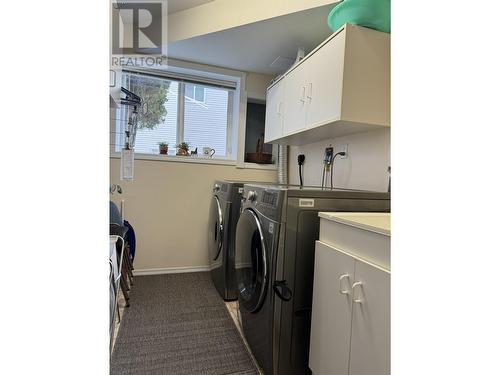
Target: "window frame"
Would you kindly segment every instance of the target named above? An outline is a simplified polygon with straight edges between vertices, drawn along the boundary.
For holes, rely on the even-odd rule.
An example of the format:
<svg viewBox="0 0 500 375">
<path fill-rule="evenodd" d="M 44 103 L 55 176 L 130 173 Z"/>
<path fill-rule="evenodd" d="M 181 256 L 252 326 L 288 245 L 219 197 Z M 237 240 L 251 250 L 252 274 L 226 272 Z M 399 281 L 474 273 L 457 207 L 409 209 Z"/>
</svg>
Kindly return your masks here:
<svg viewBox="0 0 500 375">
<path fill-rule="evenodd" d="M 267 165 L 244 162 L 246 118 L 246 104 L 247 100 L 246 81 L 248 73 L 241 71 L 170 58 L 164 58 L 160 64 L 153 67 L 149 66 L 145 67 L 136 62 L 122 67 L 126 70 L 169 76 L 175 74 L 192 76 L 207 80 L 218 80 L 236 82 L 232 104 L 232 111 L 228 111 L 233 128 L 227 137 L 228 144 L 227 148 L 228 158 L 224 159 L 214 158 L 208 159 L 159 155 L 151 154 L 135 153 L 135 160 L 141 160 L 167 162 L 175 162 L 232 166 L 241 169 L 277 170 L 277 163 Z M 115 113 L 111 113 L 110 120 L 111 135 L 116 136 L 116 118 L 120 109 L 119 108 L 111 108 Z M 114 150 L 114 142 L 110 142 L 110 158 L 121 159 L 121 153 Z M 264 96 L 258 99 L 266 100 Z M 276 146 L 272 148 L 274 154 Z"/>
</svg>

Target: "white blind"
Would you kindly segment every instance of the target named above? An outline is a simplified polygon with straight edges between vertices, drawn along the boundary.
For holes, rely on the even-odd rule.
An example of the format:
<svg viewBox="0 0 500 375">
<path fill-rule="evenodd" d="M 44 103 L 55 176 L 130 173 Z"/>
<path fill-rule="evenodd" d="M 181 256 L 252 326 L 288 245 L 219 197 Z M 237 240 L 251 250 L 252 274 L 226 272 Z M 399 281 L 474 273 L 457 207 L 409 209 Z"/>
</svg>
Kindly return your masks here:
<svg viewBox="0 0 500 375">
<path fill-rule="evenodd" d="M 158 77 L 185 83 L 199 84 L 203 84 L 207 86 L 211 86 L 225 89 L 230 90 L 234 90 L 237 88 L 237 84 L 235 81 L 223 80 L 200 76 L 194 76 L 186 74 L 165 71 L 153 70 L 144 70 L 140 68 L 133 68 L 125 69 L 123 72 L 127 73 L 142 74 L 142 75 Z"/>
</svg>

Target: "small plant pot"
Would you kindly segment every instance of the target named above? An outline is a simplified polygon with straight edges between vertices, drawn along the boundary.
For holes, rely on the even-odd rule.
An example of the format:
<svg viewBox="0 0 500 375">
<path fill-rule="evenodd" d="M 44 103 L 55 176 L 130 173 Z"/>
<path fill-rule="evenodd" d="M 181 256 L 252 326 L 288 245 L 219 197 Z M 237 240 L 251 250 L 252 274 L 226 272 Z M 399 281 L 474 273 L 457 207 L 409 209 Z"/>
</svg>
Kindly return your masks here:
<svg viewBox="0 0 500 375">
<path fill-rule="evenodd" d="M 165 155 L 169 154 L 168 153 L 168 147 L 160 147 L 159 149 L 159 153 Z"/>
<path fill-rule="evenodd" d="M 184 149 L 178 149 L 177 154 L 177 156 L 189 156 L 189 151 Z"/>
</svg>

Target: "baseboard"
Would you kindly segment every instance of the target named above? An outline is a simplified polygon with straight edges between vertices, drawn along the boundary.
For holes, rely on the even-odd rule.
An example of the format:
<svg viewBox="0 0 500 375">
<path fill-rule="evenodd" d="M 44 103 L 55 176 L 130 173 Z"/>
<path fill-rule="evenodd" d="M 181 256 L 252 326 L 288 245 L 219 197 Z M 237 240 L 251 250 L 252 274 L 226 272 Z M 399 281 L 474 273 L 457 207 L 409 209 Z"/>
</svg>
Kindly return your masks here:
<svg viewBox="0 0 500 375">
<path fill-rule="evenodd" d="M 210 271 L 210 266 L 195 266 L 193 267 L 175 267 L 163 268 L 141 269 L 134 269 L 133 274 L 135 275 L 133 276 L 150 275 L 169 274 L 182 273 L 201 272 L 205 272 Z"/>
</svg>

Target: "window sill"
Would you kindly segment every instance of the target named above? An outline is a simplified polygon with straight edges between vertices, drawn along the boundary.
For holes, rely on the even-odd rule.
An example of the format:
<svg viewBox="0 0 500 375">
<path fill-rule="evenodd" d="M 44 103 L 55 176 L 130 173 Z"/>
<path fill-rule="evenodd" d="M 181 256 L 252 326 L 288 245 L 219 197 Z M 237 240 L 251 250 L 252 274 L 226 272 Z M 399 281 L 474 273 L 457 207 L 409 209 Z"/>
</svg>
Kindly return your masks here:
<svg viewBox="0 0 500 375">
<path fill-rule="evenodd" d="M 243 168 L 246 169 L 252 169 L 271 170 L 277 170 L 277 164 L 262 164 L 245 162 L 243 165 Z"/>
<path fill-rule="evenodd" d="M 154 161 L 171 162 L 190 163 L 201 164 L 224 165 L 232 166 L 236 166 L 236 161 L 227 159 L 208 158 L 188 156 L 159 155 L 147 154 L 135 153 L 134 158 L 136 160 L 145 160 Z M 109 158 L 113 158 L 120 159 L 122 154 L 117 153 L 111 153 Z"/>
<path fill-rule="evenodd" d="M 135 153 L 134 158 L 136 160 L 143 160 L 167 162 L 192 163 L 199 164 L 224 165 L 231 166 L 237 166 L 237 162 L 233 160 L 225 159 L 209 158 L 186 156 L 163 155 L 159 155 Z M 238 168 L 247 169 L 273 170 L 277 170 L 277 164 L 261 164 L 244 162 L 242 166 L 238 166 Z M 119 153 L 111 153 L 109 158 L 121 159 L 121 154 Z"/>
</svg>

